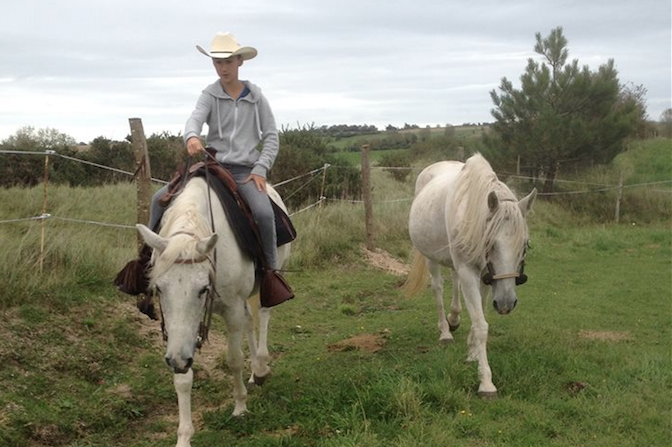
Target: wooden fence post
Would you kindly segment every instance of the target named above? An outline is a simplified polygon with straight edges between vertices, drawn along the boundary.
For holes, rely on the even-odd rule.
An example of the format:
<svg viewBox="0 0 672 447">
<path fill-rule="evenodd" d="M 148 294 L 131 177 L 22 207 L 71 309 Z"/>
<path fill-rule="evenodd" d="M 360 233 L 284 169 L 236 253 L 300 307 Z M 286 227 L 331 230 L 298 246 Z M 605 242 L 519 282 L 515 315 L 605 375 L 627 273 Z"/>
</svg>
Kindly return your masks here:
<svg viewBox="0 0 672 447">
<path fill-rule="evenodd" d="M 456 159 L 459 161 L 464 162 L 465 160 L 465 151 L 464 147 L 460 146 L 456 149 Z"/>
<path fill-rule="evenodd" d="M 136 171 L 135 175 L 137 196 L 137 222 L 147 225 L 149 218 L 149 212 L 152 195 L 151 190 L 151 172 L 147 144 L 141 119 L 139 118 L 129 118 L 129 122 L 131 131 L 132 146 L 135 160 Z M 144 242 L 138 232 L 137 237 L 138 250 L 140 250 Z"/>
<path fill-rule="evenodd" d="M 361 146 L 361 165 L 362 193 L 365 210 L 366 247 L 368 250 L 373 251 L 375 248 L 375 240 L 372 205 L 372 196 L 370 176 L 370 164 L 369 160 L 370 144 L 365 144 Z"/>
<path fill-rule="evenodd" d="M 619 180 L 618 185 L 616 202 L 615 209 L 615 223 L 619 224 L 620 218 L 620 207 L 622 198 L 623 186 L 623 173 L 621 172 L 619 176 Z"/>
</svg>

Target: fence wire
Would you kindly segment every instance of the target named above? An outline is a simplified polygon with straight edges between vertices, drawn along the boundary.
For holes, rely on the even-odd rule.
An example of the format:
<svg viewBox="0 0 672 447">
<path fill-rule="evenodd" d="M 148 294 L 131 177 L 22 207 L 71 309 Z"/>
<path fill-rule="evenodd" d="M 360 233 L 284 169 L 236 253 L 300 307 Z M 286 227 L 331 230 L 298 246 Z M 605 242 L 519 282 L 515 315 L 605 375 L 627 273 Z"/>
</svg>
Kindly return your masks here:
<svg viewBox="0 0 672 447">
<path fill-rule="evenodd" d="M 629 189 L 647 187 L 658 185 L 672 184 L 672 180 L 668 180 L 617 186 L 586 182 L 558 179 L 554 182 L 569 183 L 590 187 L 599 186 L 598 188 L 546 193 L 539 193 L 540 196 L 578 195 L 583 194 L 598 193 L 622 189 Z M 33 156 L 56 156 L 67 160 L 134 177 L 135 173 L 116 168 L 61 154 L 53 150 L 33 151 L 0 150 L 0 155 L 5 154 Z M 45 213 L 38 216 L 12 219 L 0 220 L 0 224 L 45 220 L 52 219 L 67 222 L 101 226 L 105 227 L 135 230 L 135 225 L 127 225 L 55 216 Z M 318 174 L 323 173 L 330 168 L 344 168 L 351 169 L 352 166 L 325 165 L 321 167 L 274 184 L 273 187 L 280 187 L 310 176 L 310 178 L 284 197 L 289 199 L 318 178 Z M 290 214 L 290 217 L 297 215 L 312 209 L 326 201 L 337 202 L 345 202 L 353 204 L 362 204 L 363 200 L 331 198 L 321 196 L 318 201 L 302 208 Z M 384 170 L 401 170 L 418 171 L 424 168 L 413 167 L 371 166 L 371 169 Z M 409 202 L 413 200 L 413 196 L 405 198 L 373 202 L 377 205 L 391 203 Z M 539 180 L 531 177 L 504 173 L 508 177 L 526 180 Z M 166 180 L 151 178 L 154 183 L 167 184 Z M 671 194 L 672 190 L 654 189 L 653 191 Z"/>
</svg>

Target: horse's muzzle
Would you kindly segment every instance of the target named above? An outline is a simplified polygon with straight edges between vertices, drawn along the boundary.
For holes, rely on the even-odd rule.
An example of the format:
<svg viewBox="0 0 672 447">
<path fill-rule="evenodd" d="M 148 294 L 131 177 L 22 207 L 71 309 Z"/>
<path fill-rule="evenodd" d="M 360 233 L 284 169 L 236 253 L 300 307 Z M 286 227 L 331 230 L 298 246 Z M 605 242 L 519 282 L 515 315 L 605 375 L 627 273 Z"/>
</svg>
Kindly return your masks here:
<svg viewBox="0 0 672 447">
<path fill-rule="evenodd" d="M 516 306 L 517 302 L 517 299 L 513 299 L 515 300 L 512 300 L 510 305 L 507 305 L 507 303 L 499 303 L 499 305 L 497 300 L 493 300 L 493 305 L 495 309 L 499 314 L 504 315 L 505 315 L 513 311 L 513 310 Z"/>
<path fill-rule="evenodd" d="M 176 361 L 174 357 L 164 357 L 167 364 L 175 374 L 183 374 L 187 373 L 193 364 L 193 357 L 186 359 L 186 362 L 180 362 Z M 182 363 L 182 365 L 179 364 Z"/>
</svg>

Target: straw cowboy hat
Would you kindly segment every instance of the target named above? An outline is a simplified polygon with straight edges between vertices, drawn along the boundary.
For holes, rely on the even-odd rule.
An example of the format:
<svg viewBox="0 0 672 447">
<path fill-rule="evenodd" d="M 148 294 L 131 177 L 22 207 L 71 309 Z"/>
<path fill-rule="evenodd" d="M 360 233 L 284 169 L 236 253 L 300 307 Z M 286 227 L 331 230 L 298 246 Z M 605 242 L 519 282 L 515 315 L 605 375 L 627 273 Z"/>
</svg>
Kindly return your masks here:
<svg viewBox="0 0 672 447">
<path fill-rule="evenodd" d="M 241 47 L 232 34 L 228 32 L 226 33 L 218 32 L 212 40 L 210 53 L 197 44 L 196 47 L 201 53 L 209 57 L 219 59 L 225 59 L 234 56 L 240 56 L 244 60 L 248 60 L 254 58 L 257 54 L 257 50 L 252 47 Z"/>
</svg>

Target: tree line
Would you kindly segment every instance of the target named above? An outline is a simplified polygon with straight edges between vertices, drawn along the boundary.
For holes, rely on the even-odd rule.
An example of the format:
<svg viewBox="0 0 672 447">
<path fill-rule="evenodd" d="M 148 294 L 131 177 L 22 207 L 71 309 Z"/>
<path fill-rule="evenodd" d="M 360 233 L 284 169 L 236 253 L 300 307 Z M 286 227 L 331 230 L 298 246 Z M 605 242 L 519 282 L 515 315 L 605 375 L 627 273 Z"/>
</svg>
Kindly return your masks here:
<svg viewBox="0 0 672 447">
<path fill-rule="evenodd" d="M 112 183 L 133 181 L 132 174 L 136 169 L 130 135 L 120 142 L 101 137 L 96 138 L 88 145 L 78 145 L 73 138 L 54 129 L 36 129 L 26 126 L 0 144 L 0 150 L 13 152 L 0 154 L 0 187 L 32 187 L 44 180 L 44 157 L 19 153 L 53 151 L 59 156 L 53 156 L 49 165 L 49 181 L 74 186 L 99 186 Z M 288 190 L 291 195 L 285 202 L 290 206 L 298 207 L 309 200 L 319 199 L 320 194 L 350 199 L 359 199 L 361 194 L 359 167 L 327 149 L 327 139 L 311 127 L 280 132 L 280 144 L 282 148 L 268 179 L 274 183 L 306 174 L 327 164 L 339 167 L 328 170 L 323 180 L 311 182 L 295 192 Z M 168 181 L 187 164 L 187 156 L 182 136 L 164 132 L 151 135 L 146 139 L 152 178 Z"/>
</svg>

